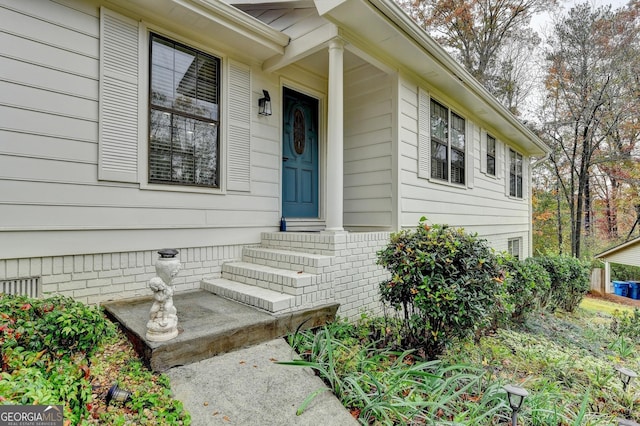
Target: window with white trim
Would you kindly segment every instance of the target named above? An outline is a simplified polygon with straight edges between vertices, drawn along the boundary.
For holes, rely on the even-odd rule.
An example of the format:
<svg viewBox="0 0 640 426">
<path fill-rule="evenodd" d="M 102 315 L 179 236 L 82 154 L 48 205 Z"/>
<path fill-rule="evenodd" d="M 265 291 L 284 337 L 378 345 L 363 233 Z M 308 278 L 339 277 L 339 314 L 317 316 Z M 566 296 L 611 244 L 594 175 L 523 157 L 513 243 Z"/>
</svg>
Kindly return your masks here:
<svg viewBox="0 0 640 426">
<path fill-rule="evenodd" d="M 496 176 L 496 139 L 487 133 L 486 138 L 486 173 L 492 176 Z"/>
<path fill-rule="evenodd" d="M 509 181 L 509 195 L 513 197 L 519 198 L 523 198 L 523 158 L 521 154 L 517 152 L 512 149 L 509 149 L 509 168 L 510 172 Z"/>
<path fill-rule="evenodd" d="M 431 140 L 431 178 L 442 180 L 453 183 L 460 184 L 465 184 L 465 130 L 465 120 L 435 100 L 431 99 L 430 106 Z"/>
<path fill-rule="evenodd" d="M 508 247 L 507 252 L 511 255 L 515 257 L 516 259 L 520 259 L 521 255 L 521 244 L 522 238 L 510 238 L 512 239 L 508 239 Z"/>
<path fill-rule="evenodd" d="M 150 36 L 149 118 L 149 160 L 148 174 L 150 183 L 189 185 L 219 188 L 220 136 L 220 59 L 185 45 L 153 33 Z"/>
</svg>

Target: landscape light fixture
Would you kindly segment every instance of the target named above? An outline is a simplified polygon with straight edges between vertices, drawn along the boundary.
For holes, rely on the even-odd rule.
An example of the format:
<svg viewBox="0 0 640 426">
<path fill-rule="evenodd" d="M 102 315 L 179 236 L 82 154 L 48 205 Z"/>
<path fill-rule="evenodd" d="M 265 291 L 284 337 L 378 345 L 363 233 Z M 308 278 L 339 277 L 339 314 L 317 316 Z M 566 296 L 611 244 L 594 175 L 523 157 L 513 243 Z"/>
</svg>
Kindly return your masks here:
<svg viewBox="0 0 640 426">
<path fill-rule="evenodd" d="M 507 384 L 503 388 L 507 393 L 508 398 L 510 407 L 512 410 L 512 426 L 517 426 L 517 414 L 521 407 L 526 396 L 528 396 L 528 392 L 524 388 Z"/>
<path fill-rule="evenodd" d="M 626 391 L 627 387 L 632 380 L 634 378 L 638 376 L 638 374 L 634 371 L 624 367 L 616 367 L 616 369 L 622 382 L 623 386 L 623 390 Z"/>
<path fill-rule="evenodd" d="M 107 407 L 111 401 L 115 401 L 125 403 L 131 396 L 131 392 L 120 388 L 116 382 L 108 391 L 106 397 L 106 401 Z"/>
<path fill-rule="evenodd" d="M 269 93 L 267 90 L 263 90 L 263 93 L 264 97 L 260 98 L 258 102 L 258 109 L 259 115 L 268 116 L 272 115 L 271 102 Z"/>
</svg>

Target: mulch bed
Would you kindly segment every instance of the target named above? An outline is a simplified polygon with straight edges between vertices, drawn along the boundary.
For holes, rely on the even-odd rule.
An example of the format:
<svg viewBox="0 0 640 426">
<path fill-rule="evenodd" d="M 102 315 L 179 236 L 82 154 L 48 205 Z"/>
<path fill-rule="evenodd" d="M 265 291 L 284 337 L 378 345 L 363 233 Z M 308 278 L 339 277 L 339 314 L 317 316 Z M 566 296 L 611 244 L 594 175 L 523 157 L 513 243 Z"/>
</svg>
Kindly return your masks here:
<svg viewBox="0 0 640 426">
<path fill-rule="evenodd" d="M 598 299 L 602 299 L 621 304 L 634 307 L 640 308 L 640 300 L 630 298 L 617 295 L 610 293 L 603 294 L 591 292 L 586 296 Z"/>
</svg>

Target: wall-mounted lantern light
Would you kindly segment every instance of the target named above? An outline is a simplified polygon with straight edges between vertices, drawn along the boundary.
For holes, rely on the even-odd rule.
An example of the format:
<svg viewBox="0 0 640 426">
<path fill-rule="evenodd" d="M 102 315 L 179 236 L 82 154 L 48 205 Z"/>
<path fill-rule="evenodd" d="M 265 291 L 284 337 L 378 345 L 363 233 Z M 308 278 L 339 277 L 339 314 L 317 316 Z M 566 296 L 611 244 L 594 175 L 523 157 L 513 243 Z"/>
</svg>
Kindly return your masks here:
<svg viewBox="0 0 640 426">
<path fill-rule="evenodd" d="M 259 99 L 258 108 L 259 114 L 264 116 L 268 116 L 272 115 L 271 102 L 269 93 L 267 90 L 263 90 L 264 97 Z"/>
<path fill-rule="evenodd" d="M 517 426 L 517 414 L 521 407 L 526 396 L 528 396 L 528 392 L 523 388 L 517 386 L 511 385 L 505 385 L 503 388 L 507 393 L 509 404 L 512 410 L 512 426 Z"/>
<path fill-rule="evenodd" d="M 638 376 L 638 374 L 634 371 L 624 367 L 617 367 L 616 369 L 622 382 L 623 386 L 623 390 L 626 391 L 627 387 L 632 380 L 634 378 Z"/>
</svg>

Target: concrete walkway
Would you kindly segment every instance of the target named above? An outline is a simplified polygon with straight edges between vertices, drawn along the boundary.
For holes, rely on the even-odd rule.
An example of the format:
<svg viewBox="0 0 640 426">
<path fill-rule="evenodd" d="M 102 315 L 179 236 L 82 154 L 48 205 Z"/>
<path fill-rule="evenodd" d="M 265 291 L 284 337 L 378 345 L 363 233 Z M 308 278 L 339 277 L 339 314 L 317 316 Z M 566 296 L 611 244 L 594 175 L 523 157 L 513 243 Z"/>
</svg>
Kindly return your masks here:
<svg viewBox="0 0 640 426">
<path fill-rule="evenodd" d="M 289 361 L 298 357 L 282 337 L 302 326 L 315 327 L 334 319 L 337 305 L 327 306 L 281 315 L 272 315 L 220 297 L 204 290 L 198 290 L 174 295 L 174 303 L 178 311 L 180 333 L 176 338 L 166 342 L 150 342 L 145 339 L 146 326 L 151 302 L 148 298 L 105 303 L 104 307 L 109 316 L 119 322 L 143 359 L 153 370 L 164 372 L 169 376 L 174 397 L 182 402 L 191 415 L 193 426 L 226 425 L 246 425 L 275 426 L 299 425 L 346 426 L 359 424 L 348 412 L 311 369 L 277 364 L 276 361 Z M 316 396 L 300 416 L 295 413 L 310 395 L 320 389 L 327 389 Z"/>
<path fill-rule="evenodd" d="M 192 426 L 226 425 L 259 426 L 298 425 L 346 426 L 359 424 L 341 404 L 311 369 L 277 364 L 276 361 L 295 360 L 296 354 L 284 339 L 275 339 L 262 344 L 220 355 L 192 364 L 172 368 L 167 371 L 175 399 L 181 400 L 192 416 Z M 320 389 L 328 389 L 316 396 L 301 415 L 296 415 L 296 411 L 302 406 L 306 398 Z"/>
</svg>

